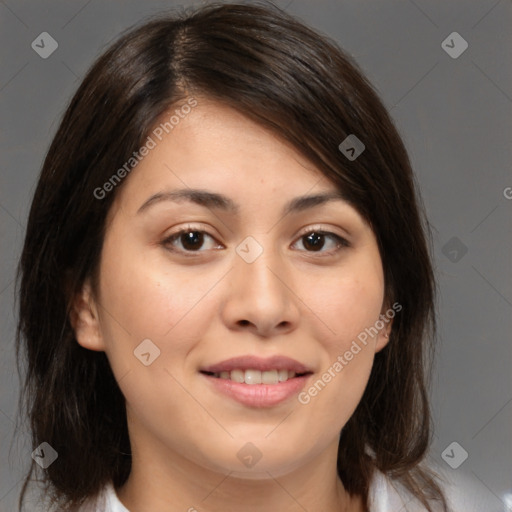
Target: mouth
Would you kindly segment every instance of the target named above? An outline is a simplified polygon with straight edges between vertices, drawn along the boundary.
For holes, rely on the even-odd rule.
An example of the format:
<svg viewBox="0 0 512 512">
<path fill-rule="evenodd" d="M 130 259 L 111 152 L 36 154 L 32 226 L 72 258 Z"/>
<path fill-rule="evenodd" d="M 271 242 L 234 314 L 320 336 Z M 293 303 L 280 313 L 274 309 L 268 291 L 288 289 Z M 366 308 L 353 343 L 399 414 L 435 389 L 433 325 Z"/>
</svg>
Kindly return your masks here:
<svg viewBox="0 0 512 512">
<path fill-rule="evenodd" d="M 307 375 L 311 372 L 298 373 L 294 371 L 285 369 L 274 369 L 265 371 L 261 371 L 256 369 L 237 369 L 229 371 L 214 372 L 200 371 L 204 374 L 219 379 L 224 379 L 239 383 L 244 383 L 250 385 L 262 384 L 269 385 L 279 384 L 281 382 L 285 382 L 291 379 Z"/>
<path fill-rule="evenodd" d="M 313 373 L 312 369 L 293 359 L 283 356 L 276 356 L 265 359 L 252 356 L 242 356 L 211 365 L 200 369 L 200 373 L 205 377 L 215 391 L 249 407 L 271 407 L 285 401 L 298 393 L 305 385 L 308 379 Z"/>
</svg>

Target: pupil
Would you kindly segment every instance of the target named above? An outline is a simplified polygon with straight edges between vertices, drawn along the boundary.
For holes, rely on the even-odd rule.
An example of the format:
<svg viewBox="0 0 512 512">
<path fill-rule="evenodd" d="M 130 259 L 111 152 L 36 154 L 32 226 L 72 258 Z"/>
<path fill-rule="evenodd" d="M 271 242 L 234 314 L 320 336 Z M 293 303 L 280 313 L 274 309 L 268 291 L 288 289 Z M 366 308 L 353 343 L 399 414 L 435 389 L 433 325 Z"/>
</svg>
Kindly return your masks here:
<svg viewBox="0 0 512 512">
<path fill-rule="evenodd" d="M 193 231 L 195 232 L 190 232 L 182 234 L 182 244 L 185 249 L 191 250 L 198 249 L 202 246 L 203 242 L 203 234 L 199 232 Z"/>
<path fill-rule="evenodd" d="M 311 250 L 316 251 L 321 250 L 324 245 L 325 241 L 323 237 L 323 235 L 315 233 L 311 233 L 305 237 L 306 239 L 305 247 L 308 248 L 308 244 Z"/>
</svg>

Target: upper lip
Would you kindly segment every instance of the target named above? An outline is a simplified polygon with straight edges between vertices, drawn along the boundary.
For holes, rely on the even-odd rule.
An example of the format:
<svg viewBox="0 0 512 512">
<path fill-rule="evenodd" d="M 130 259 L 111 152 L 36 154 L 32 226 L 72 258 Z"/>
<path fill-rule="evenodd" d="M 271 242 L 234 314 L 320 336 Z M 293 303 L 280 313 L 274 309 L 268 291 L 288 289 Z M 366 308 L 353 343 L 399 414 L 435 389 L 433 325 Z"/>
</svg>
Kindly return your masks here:
<svg viewBox="0 0 512 512">
<path fill-rule="evenodd" d="M 303 364 L 291 358 L 284 356 L 274 356 L 267 358 L 263 358 L 255 356 L 247 355 L 232 358 L 201 368 L 201 371 L 211 373 L 217 373 L 225 371 L 240 370 L 246 370 L 250 369 L 264 371 L 275 370 L 284 370 L 284 369 L 298 373 L 312 373 L 312 370 Z"/>
</svg>

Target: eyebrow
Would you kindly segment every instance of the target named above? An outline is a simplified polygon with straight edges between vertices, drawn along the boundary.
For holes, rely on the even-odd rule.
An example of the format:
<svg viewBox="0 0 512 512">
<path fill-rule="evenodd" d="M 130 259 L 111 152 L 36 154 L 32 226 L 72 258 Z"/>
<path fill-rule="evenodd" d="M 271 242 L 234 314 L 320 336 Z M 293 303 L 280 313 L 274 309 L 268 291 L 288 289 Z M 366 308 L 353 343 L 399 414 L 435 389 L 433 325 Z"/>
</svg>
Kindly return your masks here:
<svg viewBox="0 0 512 512">
<path fill-rule="evenodd" d="M 157 204 L 165 201 L 182 202 L 188 201 L 210 209 L 222 210 L 232 214 L 237 214 L 240 210 L 240 206 L 227 196 L 221 194 L 199 189 L 194 189 L 189 188 L 157 193 L 148 198 L 140 207 L 137 212 L 137 215 L 147 210 L 151 207 Z M 332 192 L 312 195 L 299 196 L 289 201 L 283 208 L 282 215 L 284 216 L 293 213 L 298 213 L 314 207 L 325 204 L 332 201 L 339 201 L 348 202 L 347 196 L 337 190 Z"/>
</svg>

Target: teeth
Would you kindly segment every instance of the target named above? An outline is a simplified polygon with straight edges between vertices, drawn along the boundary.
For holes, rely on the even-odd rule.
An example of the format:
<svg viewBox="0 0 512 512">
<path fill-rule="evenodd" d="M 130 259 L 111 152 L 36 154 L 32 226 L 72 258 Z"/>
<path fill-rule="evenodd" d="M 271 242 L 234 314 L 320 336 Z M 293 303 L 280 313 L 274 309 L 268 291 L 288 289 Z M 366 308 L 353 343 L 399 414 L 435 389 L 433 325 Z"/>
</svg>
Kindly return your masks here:
<svg viewBox="0 0 512 512">
<path fill-rule="evenodd" d="M 286 381 L 288 378 L 288 370 L 279 370 L 278 374 L 278 378 L 280 382 Z"/>
<path fill-rule="evenodd" d="M 245 372 L 242 370 L 234 370 L 229 373 L 229 372 L 221 372 L 223 373 L 227 373 L 228 375 L 229 376 L 223 377 L 221 375 L 221 378 L 225 378 L 229 379 L 229 378 L 233 381 L 240 383 L 244 383 L 245 381 Z"/>
<path fill-rule="evenodd" d="M 261 380 L 263 384 L 276 384 L 279 382 L 278 377 L 278 371 L 276 370 L 272 370 L 268 371 L 265 371 L 261 372 Z"/>
<path fill-rule="evenodd" d="M 262 382 L 262 372 L 257 370 L 246 370 L 244 379 L 246 384 L 261 384 Z"/>
<path fill-rule="evenodd" d="M 250 385 L 257 384 L 277 384 L 280 382 L 284 382 L 296 376 L 296 372 L 283 369 L 277 370 L 277 369 L 266 371 L 261 371 L 253 369 L 244 370 L 238 369 L 230 372 L 226 371 L 215 373 L 213 377 L 231 380 L 238 383 L 245 383 Z"/>
</svg>

